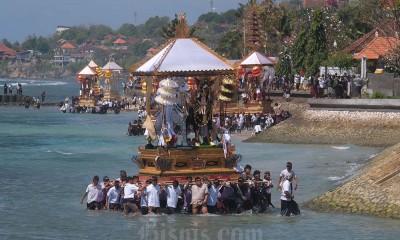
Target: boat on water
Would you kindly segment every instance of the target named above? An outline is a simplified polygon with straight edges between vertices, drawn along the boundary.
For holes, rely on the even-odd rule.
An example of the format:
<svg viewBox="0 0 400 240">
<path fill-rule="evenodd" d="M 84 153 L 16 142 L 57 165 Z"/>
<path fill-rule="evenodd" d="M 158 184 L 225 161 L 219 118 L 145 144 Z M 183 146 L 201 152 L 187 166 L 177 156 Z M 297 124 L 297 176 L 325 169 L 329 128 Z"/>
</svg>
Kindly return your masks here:
<svg viewBox="0 0 400 240">
<path fill-rule="evenodd" d="M 156 175 L 161 182 L 183 181 L 188 176 L 195 177 L 199 176 L 222 180 L 230 179 L 235 180 L 239 177 L 239 173 L 234 169 L 241 159 L 240 154 L 236 154 L 236 147 L 231 143 L 229 135 L 220 124 L 223 120 L 225 102 L 237 100 L 237 91 L 234 78 L 236 71 L 229 61 L 213 51 L 196 39 L 190 37 L 190 29 L 186 23 L 184 15 L 180 15 L 176 31 L 176 37 L 160 47 L 154 56 L 143 60 L 131 68 L 131 75 L 141 78 L 143 83 L 142 88 L 146 94 L 146 98 L 154 101 L 146 101 L 146 119 L 143 125 L 146 130 L 148 144 L 144 146 L 138 146 L 136 154 L 131 158 L 139 169 L 139 179 L 146 180 Z M 189 132 L 194 132 L 195 137 L 191 139 L 187 137 Z"/>
</svg>

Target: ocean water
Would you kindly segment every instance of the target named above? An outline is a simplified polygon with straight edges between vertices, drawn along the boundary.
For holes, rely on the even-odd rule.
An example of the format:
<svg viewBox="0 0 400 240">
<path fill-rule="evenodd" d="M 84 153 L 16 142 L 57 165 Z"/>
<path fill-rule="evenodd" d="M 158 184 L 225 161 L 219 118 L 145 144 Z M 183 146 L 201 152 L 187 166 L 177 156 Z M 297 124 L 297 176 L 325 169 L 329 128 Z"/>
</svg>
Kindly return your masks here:
<svg viewBox="0 0 400 240">
<path fill-rule="evenodd" d="M 105 211 L 85 211 L 85 204 L 81 205 L 80 200 L 93 175 L 116 177 L 123 168 L 130 175 L 136 174 L 138 170 L 130 160 L 139 144 L 145 144 L 144 137 L 129 137 L 125 135 L 128 122 L 138 117 L 132 112 L 123 112 L 117 115 L 112 113 L 104 115 L 90 114 L 62 114 L 57 107 L 44 107 L 37 109 L 18 107 L 0 107 L 0 239 L 184 239 L 274 239 L 288 237 L 299 239 L 398 239 L 400 221 L 361 215 L 319 213 L 304 209 L 299 217 L 279 217 L 279 192 L 275 189 L 272 194 L 273 203 L 276 207 L 267 214 L 257 215 L 197 216 L 186 215 L 163 216 L 125 216 L 120 213 Z M 238 153 L 243 155 L 242 165 L 249 164 L 262 171 L 269 170 L 275 182 L 286 161 L 292 161 L 299 180 L 299 189 L 295 193 L 297 202 L 301 204 L 339 185 L 360 169 L 368 159 L 377 154 L 382 149 L 358 147 L 351 145 L 336 146 L 267 144 L 239 142 L 243 137 L 234 135 L 234 142 L 237 146 Z M 55 101 L 61 101 L 67 96 L 76 95 L 77 85 L 73 80 L 29 80 L 31 84 L 25 85 L 23 90 L 35 92 L 46 91 Z"/>
</svg>

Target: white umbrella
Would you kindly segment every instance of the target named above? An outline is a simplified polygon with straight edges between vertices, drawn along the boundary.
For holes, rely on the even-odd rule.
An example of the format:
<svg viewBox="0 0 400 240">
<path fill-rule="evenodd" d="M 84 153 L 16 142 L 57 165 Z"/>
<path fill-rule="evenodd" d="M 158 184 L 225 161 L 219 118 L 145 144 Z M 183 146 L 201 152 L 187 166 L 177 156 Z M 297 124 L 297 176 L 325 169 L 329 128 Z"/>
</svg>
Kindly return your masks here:
<svg viewBox="0 0 400 240">
<path fill-rule="evenodd" d="M 176 103 L 176 98 L 163 97 L 159 95 L 155 97 L 155 101 L 160 104 L 167 106 L 168 105 L 172 105 Z"/>
<path fill-rule="evenodd" d="M 157 95 L 159 95 L 163 97 L 175 98 L 176 96 L 176 90 L 174 89 L 159 88 L 157 91 Z"/>
<path fill-rule="evenodd" d="M 160 84 L 159 82 L 161 88 L 171 89 L 175 89 L 178 88 L 178 84 L 174 81 L 168 78 L 166 79 L 165 79 L 161 81 L 160 80 Z"/>
</svg>

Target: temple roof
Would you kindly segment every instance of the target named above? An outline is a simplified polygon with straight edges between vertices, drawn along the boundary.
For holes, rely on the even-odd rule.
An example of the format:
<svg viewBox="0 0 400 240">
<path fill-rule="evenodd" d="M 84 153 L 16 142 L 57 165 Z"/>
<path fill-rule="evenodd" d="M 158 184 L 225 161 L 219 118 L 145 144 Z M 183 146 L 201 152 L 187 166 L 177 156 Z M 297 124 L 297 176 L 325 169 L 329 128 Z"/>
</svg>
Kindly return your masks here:
<svg viewBox="0 0 400 240">
<path fill-rule="evenodd" d="M 233 74 L 234 69 L 227 61 L 197 40 L 192 38 L 179 38 L 177 39 L 173 39 L 161 48 L 158 51 L 153 57 L 149 59 L 143 64 L 141 66 L 134 70 L 134 74 L 139 75 L 193 75 L 202 73 L 205 74 Z"/>
<path fill-rule="evenodd" d="M 96 75 L 97 73 L 92 70 L 89 66 L 87 66 L 79 72 L 78 75 Z"/>
<path fill-rule="evenodd" d="M 365 46 L 359 53 L 354 56 L 354 59 L 360 59 L 364 56 L 368 59 L 377 59 L 382 56 L 384 56 L 391 50 L 395 49 L 399 44 L 399 40 L 393 37 L 375 37 L 372 41 Z"/>
<path fill-rule="evenodd" d="M 266 56 L 258 52 L 254 52 L 245 57 L 245 58 L 240 64 L 240 65 L 245 66 L 249 66 L 260 65 L 264 66 L 265 65 L 275 65 L 275 63 L 273 60 Z"/>
<path fill-rule="evenodd" d="M 112 43 L 116 44 L 126 44 L 126 41 L 121 38 L 119 38 Z"/>
<path fill-rule="evenodd" d="M 60 47 L 63 49 L 75 49 L 76 47 L 72 44 L 68 42 L 64 44 Z"/>
</svg>

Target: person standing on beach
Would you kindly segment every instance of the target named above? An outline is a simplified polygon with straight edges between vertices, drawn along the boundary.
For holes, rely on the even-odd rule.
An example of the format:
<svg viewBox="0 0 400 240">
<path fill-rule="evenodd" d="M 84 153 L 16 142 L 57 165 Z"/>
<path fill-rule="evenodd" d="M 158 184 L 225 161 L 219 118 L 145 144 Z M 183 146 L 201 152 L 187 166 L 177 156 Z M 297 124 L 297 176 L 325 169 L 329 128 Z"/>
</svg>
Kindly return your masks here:
<svg viewBox="0 0 400 240">
<path fill-rule="evenodd" d="M 41 103 L 43 104 L 44 103 L 46 94 L 44 90 L 41 94 Z"/>
<path fill-rule="evenodd" d="M 298 182 L 298 178 L 293 169 L 292 168 L 292 164 L 291 162 L 287 162 L 286 167 L 287 168 L 282 171 L 281 172 L 277 183 L 278 183 L 277 189 L 280 190 L 282 187 L 283 182 L 287 179 L 287 176 L 292 175 L 292 176 L 294 180 L 294 190 L 297 190 Z"/>
<path fill-rule="evenodd" d="M 94 176 L 91 184 L 88 185 L 84 194 L 82 198 L 80 203 L 83 204 L 83 201 L 87 195 L 87 209 L 94 210 L 99 210 L 99 206 L 98 199 L 99 191 L 101 191 L 99 185 L 98 186 L 99 181 L 99 177 L 98 176 Z"/>
<path fill-rule="evenodd" d="M 8 93 L 8 87 L 6 83 L 4 85 L 4 95 L 7 95 Z"/>
</svg>

